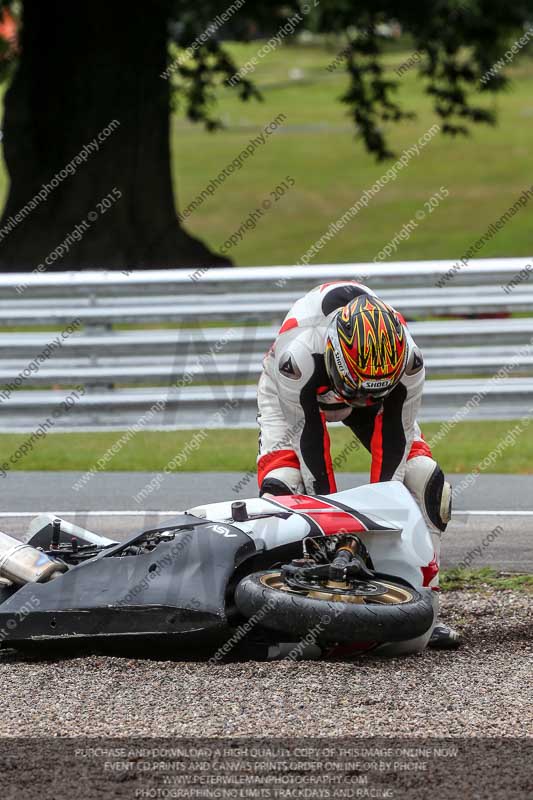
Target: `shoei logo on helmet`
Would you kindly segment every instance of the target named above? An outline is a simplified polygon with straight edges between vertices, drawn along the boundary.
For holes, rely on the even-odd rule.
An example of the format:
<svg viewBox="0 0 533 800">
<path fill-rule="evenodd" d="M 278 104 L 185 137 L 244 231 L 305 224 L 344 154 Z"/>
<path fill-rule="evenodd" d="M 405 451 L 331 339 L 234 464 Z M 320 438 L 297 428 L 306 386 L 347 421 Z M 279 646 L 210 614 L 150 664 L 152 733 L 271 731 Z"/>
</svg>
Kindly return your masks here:
<svg viewBox="0 0 533 800">
<path fill-rule="evenodd" d="M 337 367 L 340 373 L 343 375 L 345 374 L 345 367 L 342 360 L 340 353 L 335 349 L 333 351 Z"/>
<path fill-rule="evenodd" d="M 326 346 L 326 353 L 330 352 L 333 356 L 336 369 L 339 375 L 344 379 L 347 377 L 347 366 L 344 360 L 340 345 L 335 320 L 330 325 L 328 332 L 328 336 Z"/>
<path fill-rule="evenodd" d="M 378 391 L 386 389 L 391 385 L 391 380 L 367 380 L 362 382 L 361 387 L 363 390 L 371 392 L 374 391 Z"/>
</svg>

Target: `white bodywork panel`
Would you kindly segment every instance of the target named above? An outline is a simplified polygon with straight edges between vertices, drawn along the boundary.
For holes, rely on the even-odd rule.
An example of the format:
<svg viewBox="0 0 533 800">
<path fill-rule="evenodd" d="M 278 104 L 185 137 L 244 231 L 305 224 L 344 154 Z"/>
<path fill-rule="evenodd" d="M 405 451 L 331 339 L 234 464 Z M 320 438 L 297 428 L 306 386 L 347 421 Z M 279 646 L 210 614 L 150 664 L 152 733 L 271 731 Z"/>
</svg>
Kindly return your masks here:
<svg viewBox="0 0 533 800">
<path fill-rule="evenodd" d="M 417 588 L 422 588 L 424 580 L 422 568 L 439 559 L 440 545 L 440 536 L 430 533 L 420 510 L 412 495 L 400 481 L 392 481 L 372 484 L 331 494 L 323 497 L 362 514 L 388 530 L 356 531 L 367 548 L 377 571 L 401 577 Z M 259 540 L 263 540 L 268 548 L 300 540 L 311 532 L 311 525 L 302 509 L 300 513 L 293 511 L 287 520 L 274 516 L 243 522 L 232 521 L 231 501 L 196 506 L 188 512 L 215 521 L 228 522 L 252 536 L 260 547 Z M 397 656 L 421 651 L 425 648 L 432 632 L 432 626 L 424 635 L 407 641 L 381 644 L 373 653 Z M 262 514 L 267 515 L 291 510 L 281 508 L 277 502 L 262 498 L 250 498 L 244 501 L 249 515 Z M 433 591 L 434 621 L 437 617 L 439 604 L 438 591 Z M 429 584 L 435 589 L 438 585 L 438 574 Z M 318 520 L 320 511 L 324 513 L 323 508 L 313 516 Z"/>
<path fill-rule="evenodd" d="M 438 553 L 437 544 L 429 532 L 418 506 L 410 493 L 401 482 L 392 481 L 372 484 L 324 496 L 371 518 L 390 530 L 356 532 L 368 549 L 376 570 L 401 577 L 417 587 L 424 585 L 421 567 L 426 567 Z M 269 548 L 301 539 L 311 532 L 311 526 L 302 513 L 293 512 L 287 521 L 274 516 L 245 522 L 232 522 L 235 526 L 257 539 L 263 539 Z M 198 506 L 187 511 L 193 514 L 217 521 L 231 521 L 231 501 Z M 248 515 L 278 513 L 284 509 L 265 498 L 245 499 Z"/>
</svg>

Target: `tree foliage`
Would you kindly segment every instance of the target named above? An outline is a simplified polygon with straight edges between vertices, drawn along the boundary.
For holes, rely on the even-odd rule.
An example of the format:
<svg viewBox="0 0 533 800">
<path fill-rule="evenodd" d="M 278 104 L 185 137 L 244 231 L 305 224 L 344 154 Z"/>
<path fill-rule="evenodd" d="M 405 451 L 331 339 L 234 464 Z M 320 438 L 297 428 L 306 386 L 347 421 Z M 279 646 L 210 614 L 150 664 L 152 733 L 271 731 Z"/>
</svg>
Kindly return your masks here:
<svg viewBox="0 0 533 800">
<path fill-rule="evenodd" d="M 275 34 L 287 20 L 299 13 L 303 26 L 318 34 L 335 34 L 342 44 L 349 87 L 341 98 L 367 150 L 381 160 L 391 155 L 383 125 L 415 116 L 397 100 L 401 81 L 386 77 L 383 62 L 384 38 L 381 32 L 384 25 L 395 22 L 411 37 L 418 62 L 418 71 L 437 114 L 443 121 L 441 132 L 452 135 L 468 134 L 471 123 L 495 124 L 495 112 L 480 103 L 482 94 L 500 92 L 508 86 L 508 79 L 499 71 L 481 80 L 528 24 L 533 24 L 533 0 L 514 0 L 511 4 L 497 0 L 433 0 L 423 3 L 418 0 L 298 0 L 245 0 L 227 22 L 217 25 L 220 15 L 230 10 L 235 0 L 153 0 L 142 9 L 150 25 L 150 6 L 164 5 L 168 13 L 169 41 L 169 65 L 174 65 L 172 103 L 192 121 L 203 123 L 211 132 L 222 126 L 215 113 L 218 90 L 240 70 L 225 45 L 228 40 L 246 41 L 258 31 L 264 36 Z M 242 101 L 261 100 L 261 93 L 252 81 L 243 76 L 232 86 Z M 0 0 L 0 9 L 7 7 L 19 13 L 23 3 L 19 0 Z M 6 59 L 0 59 L 0 79 L 10 74 Z M 212 25 L 214 32 L 199 45 L 198 39 Z M 124 2 L 125 12 L 131 4 Z"/>
<path fill-rule="evenodd" d="M 12 43 L 0 49 L 0 78 L 15 75 L 5 96 L 3 151 L 11 181 L 2 219 L 18 222 L 0 242 L 0 269 L 33 271 L 86 213 L 114 186 L 121 187 L 122 197 L 101 223 L 49 269 L 86 269 L 97 263 L 109 269 L 166 267 L 228 264 L 226 259 L 189 234 L 176 216 L 169 148 L 169 103 L 193 121 L 215 131 L 220 125 L 215 108 L 221 87 L 230 87 L 242 101 L 261 100 L 261 93 L 234 58 L 229 43 L 275 36 L 282 46 L 291 34 L 306 29 L 335 47 L 346 69 L 347 86 L 341 99 L 365 148 L 380 161 L 392 154 L 386 137 L 391 125 L 413 115 L 401 102 L 401 79 L 385 69 L 386 27 L 401 30 L 416 53 L 418 73 L 446 135 L 466 134 L 474 123 L 494 124 L 496 116 L 482 95 L 504 89 L 507 81 L 501 69 L 490 70 L 533 19 L 533 0 L 516 0 L 503 6 L 502 0 L 359 0 L 175 0 L 155 0 L 139 5 L 126 0 L 0 0 L 0 10 L 7 7 L 20 25 L 3 25 L 4 37 Z M 48 181 L 66 166 L 82 144 L 116 118 L 121 126 L 78 172 L 76 182 L 63 180 L 20 226 L 16 216 Z"/>
<path fill-rule="evenodd" d="M 169 37 L 169 63 L 180 60 L 172 75 L 173 102 L 192 122 L 202 122 L 211 132 L 222 126 L 216 112 L 217 90 L 240 70 L 224 43 L 229 39 L 245 41 L 257 31 L 266 36 L 278 31 L 288 19 L 299 13 L 303 26 L 318 34 L 336 34 L 344 44 L 345 66 L 349 81 L 348 87 L 341 99 L 367 149 L 380 160 L 391 155 L 384 131 L 384 124 L 412 117 L 413 113 L 398 101 L 399 81 L 386 77 L 383 62 L 384 38 L 381 33 L 382 26 L 394 21 L 410 36 L 418 57 L 418 71 L 437 114 L 443 121 L 442 132 L 449 135 L 468 134 L 471 123 L 495 124 L 495 112 L 478 103 L 482 94 L 500 92 L 508 86 L 508 79 L 500 71 L 479 82 L 527 25 L 533 23 L 533 0 L 514 0 L 511 4 L 497 0 L 433 0 L 424 4 L 417 0 L 295 0 L 246 0 L 227 22 L 217 28 L 207 40 L 198 46 L 198 39 L 222 14 L 230 9 L 235 0 L 153 0 L 142 9 L 150 25 L 150 5 L 161 4 L 168 9 Z M 243 76 L 233 87 L 242 101 L 261 100 L 261 94 L 252 81 Z M 20 13 L 22 0 L 0 0 L 0 10 L 6 7 Z M 10 74 L 8 60 L 0 53 L 0 80 Z M 125 13 L 130 4 L 125 2 Z"/>
<path fill-rule="evenodd" d="M 433 0 L 424 4 L 417 0 L 337 0 L 268 2 L 248 0 L 232 20 L 202 46 L 193 51 L 176 72 L 175 97 L 192 121 L 202 121 L 211 131 L 221 125 L 213 114 L 218 88 L 239 70 L 224 43 L 225 38 L 245 39 L 250 30 L 257 29 L 267 36 L 279 29 L 288 18 L 310 6 L 304 25 L 317 33 L 337 35 L 345 44 L 345 65 L 350 83 L 342 99 L 366 148 L 380 160 L 391 155 L 384 130 L 384 124 L 412 117 L 412 111 L 403 108 L 398 99 L 399 81 L 386 77 L 383 65 L 384 38 L 380 33 L 383 25 L 395 20 L 411 38 L 420 60 L 418 70 L 436 112 L 443 121 L 442 132 L 450 135 L 467 134 L 472 123 L 495 124 L 495 113 L 480 103 L 481 95 L 502 90 L 507 86 L 507 78 L 500 72 L 490 76 L 481 84 L 481 79 L 533 19 L 533 3 L 529 0 L 518 0 L 505 4 L 498 0 Z M 171 16 L 177 22 L 172 29 L 175 46 L 185 52 L 218 15 L 228 8 L 228 2 L 175 0 Z M 242 100 L 260 99 L 260 94 L 252 81 L 242 78 L 234 87 Z"/>
</svg>

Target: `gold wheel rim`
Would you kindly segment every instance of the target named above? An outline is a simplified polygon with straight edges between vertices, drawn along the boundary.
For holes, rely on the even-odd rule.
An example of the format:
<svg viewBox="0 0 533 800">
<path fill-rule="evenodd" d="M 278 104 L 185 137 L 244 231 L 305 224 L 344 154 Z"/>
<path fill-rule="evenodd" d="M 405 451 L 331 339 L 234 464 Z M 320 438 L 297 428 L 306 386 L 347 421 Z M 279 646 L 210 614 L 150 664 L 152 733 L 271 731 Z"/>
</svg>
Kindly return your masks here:
<svg viewBox="0 0 533 800">
<path fill-rule="evenodd" d="M 310 591 L 294 589 L 286 585 L 280 572 L 274 572 L 261 576 L 260 582 L 268 588 L 283 592 L 331 602 L 347 602 L 357 604 L 369 604 L 399 605 L 412 601 L 413 595 L 411 591 L 405 587 L 393 585 L 385 581 L 370 581 L 374 584 L 387 589 L 384 594 L 376 596 L 371 595 L 367 596 L 354 594 L 342 595 L 320 590 Z M 325 585 L 330 588 L 348 588 L 346 583 L 335 581 L 330 581 Z"/>
</svg>

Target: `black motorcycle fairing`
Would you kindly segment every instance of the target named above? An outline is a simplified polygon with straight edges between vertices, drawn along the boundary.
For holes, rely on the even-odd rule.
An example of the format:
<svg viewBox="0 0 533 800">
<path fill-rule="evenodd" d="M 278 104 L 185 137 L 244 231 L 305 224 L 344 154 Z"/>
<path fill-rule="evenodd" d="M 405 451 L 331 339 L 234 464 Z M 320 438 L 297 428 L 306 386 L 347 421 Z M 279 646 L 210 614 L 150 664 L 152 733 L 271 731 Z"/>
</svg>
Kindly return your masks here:
<svg viewBox="0 0 533 800">
<path fill-rule="evenodd" d="M 160 541 L 152 552 L 133 555 L 121 553 L 141 538 L 140 533 L 125 543 L 104 549 L 95 557 L 72 568 L 65 574 L 48 583 L 24 585 L 0 604 L 0 627 L 5 642 L 51 639 L 140 636 L 165 636 L 223 632 L 228 629 L 226 610 L 227 587 L 233 573 L 242 562 L 256 554 L 255 544 L 247 534 L 230 525 L 189 517 L 185 528 L 176 531 L 173 541 Z M 162 526 L 162 531 L 172 529 L 174 522 Z"/>
<path fill-rule="evenodd" d="M 12 595 L 18 589 L 12 585 L 0 584 L 0 605 Z"/>
</svg>

